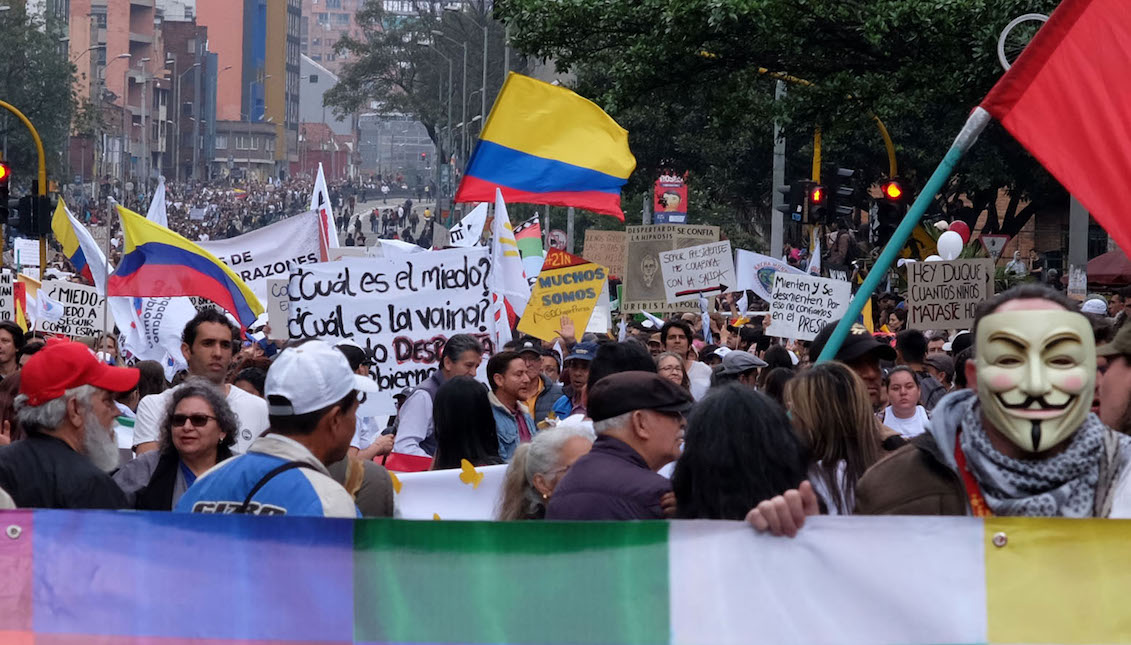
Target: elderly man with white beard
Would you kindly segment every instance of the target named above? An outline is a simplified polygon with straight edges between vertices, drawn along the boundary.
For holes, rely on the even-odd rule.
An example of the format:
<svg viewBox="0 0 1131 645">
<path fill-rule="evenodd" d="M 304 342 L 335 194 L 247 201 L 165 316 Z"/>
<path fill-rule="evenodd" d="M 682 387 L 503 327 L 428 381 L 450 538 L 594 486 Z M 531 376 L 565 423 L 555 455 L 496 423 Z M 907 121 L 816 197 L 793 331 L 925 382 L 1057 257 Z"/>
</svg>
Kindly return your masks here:
<svg viewBox="0 0 1131 645">
<path fill-rule="evenodd" d="M 119 462 L 117 445 L 112 432 L 112 424 L 117 412 L 113 395 L 133 389 L 139 380 L 138 369 L 114 367 L 101 363 L 90 349 L 78 342 L 52 341 L 28 361 L 21 373 L 20 393 L 15 402 L 17 418 L 27 437 L 0 450 L 0 488 L 8 493 L 19 508 L 119 509 L 128 507 L 124 495 L 107 473 L 115 469 Z"/>
</svg>

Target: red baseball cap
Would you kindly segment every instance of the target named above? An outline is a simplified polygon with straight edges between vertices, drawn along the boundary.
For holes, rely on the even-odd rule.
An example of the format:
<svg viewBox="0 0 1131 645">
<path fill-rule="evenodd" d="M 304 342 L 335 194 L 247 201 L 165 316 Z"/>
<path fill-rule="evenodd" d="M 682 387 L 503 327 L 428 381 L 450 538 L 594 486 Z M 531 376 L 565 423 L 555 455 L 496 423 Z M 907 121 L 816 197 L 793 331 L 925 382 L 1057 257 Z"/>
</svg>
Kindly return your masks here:
<svg viewBox="0 0 1131 645">
<path fill-rule="evenodd" d="M 114 392 L 127 392 L 138 384 L 140 372 L 135 368 L 113 367 L 100 362 L 90 348 L 78 342 L 56 339 L 50 339 L 44 348 L 32 356 L 21 371 L 20 382 L 20 394 L 27 395 L 29 405 L 38 406 L 61 396 L 69 389 L 89 385 Z"/>
</svg>

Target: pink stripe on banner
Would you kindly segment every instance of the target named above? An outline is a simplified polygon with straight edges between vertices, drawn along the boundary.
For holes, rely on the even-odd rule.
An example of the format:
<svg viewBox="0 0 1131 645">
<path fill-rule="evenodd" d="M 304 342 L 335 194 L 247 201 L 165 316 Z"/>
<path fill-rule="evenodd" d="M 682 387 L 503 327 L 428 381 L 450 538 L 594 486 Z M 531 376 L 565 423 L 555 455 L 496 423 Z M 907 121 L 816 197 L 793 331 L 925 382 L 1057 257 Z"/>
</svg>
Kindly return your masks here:
<svg viewBox="0 0 1131 645">
<path fill-rule="evenodd" d="M 31 632 L 33 620 L 32 605 L 33 531 L 33 515 L 31 511 L 0 511 L 0 643 L 23 643 L 20 632 Z"/>
<path fill-rule="evenodd" d="M 35 635 L 34 645 L 352 645 L 355 641 L 310 641 L 282 640 L 278 639 L 266 640 L 227 639 L 138 636 L 101 636 L 62 634 Z M 3 645 L 9 645 L 7 640 Z M 29 645 L 33 642 L 28 640 Z"/>
</svg>

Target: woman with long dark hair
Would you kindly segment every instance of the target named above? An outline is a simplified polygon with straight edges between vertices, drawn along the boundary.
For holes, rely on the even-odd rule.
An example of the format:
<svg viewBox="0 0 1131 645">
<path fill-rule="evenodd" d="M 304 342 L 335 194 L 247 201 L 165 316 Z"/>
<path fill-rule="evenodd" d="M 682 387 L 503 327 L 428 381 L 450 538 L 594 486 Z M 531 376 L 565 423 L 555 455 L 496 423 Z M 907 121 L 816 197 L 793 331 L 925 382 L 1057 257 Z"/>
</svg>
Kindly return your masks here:
<svg viewBox="0 0 1131 645">
<path fill-rule="evenodd" d="M 147 452 L 123 466 L 113 478 L 137 510 L 171 510 L 197 478 L 218 463 L 232 456 L 231 447 L 235 442 L 238 426 L 236 418 L 223 393 L 203 378 L 192 377 L 173 393 L 162 428 L 158 450 Z"/>
<path fill-rule="evenodd" d="M 504 463 L 498 453 L 498 438 L 494 416 L 488 397 L 486 388 L 472 377 L 460 376 L 448 380 L 437 391 L 433 405 L 433 422 L 437 447 L 433 457 L 432 470 L 460 468 L 462 459 L 466 459 L 474 466 L 496 465 Z"/>
<path fill-rule="evenodd" d="M 761 502 L 798 487 L 805 478 L 807 466 L 805 452 L 783 409 L 768 397 L 748 387 L 732 383 L 718 386 L 693 408 L 688 417 L 683 453 L 676 464 L 672 479 L 672 486 L 677 502 L 676 518 L 721 519 L 741 520 Z"/>
</svg>

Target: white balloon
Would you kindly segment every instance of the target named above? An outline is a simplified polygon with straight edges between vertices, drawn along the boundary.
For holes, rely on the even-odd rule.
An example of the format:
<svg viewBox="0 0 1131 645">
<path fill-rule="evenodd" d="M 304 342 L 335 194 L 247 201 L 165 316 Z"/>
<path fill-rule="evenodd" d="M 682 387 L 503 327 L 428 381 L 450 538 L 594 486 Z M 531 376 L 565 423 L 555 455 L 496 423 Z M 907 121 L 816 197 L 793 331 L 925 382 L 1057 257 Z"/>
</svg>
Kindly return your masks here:
<svg viewBox="0 0 1131 645">
<path fill-rule="evenodd" d="M 963 243 L 961 235 L 954 231 L 945 231 L 939 238 L 937 242 L 937 247 L 939 255 L 946 260 L 953 260 L 957 258 L 961 252 L 963 247 Z"/>
<path fill-rule="evenodd" d="M 930 255 L 924 260 L 927 262 L 941 261 L 944 259 L 938 255 Z"/>
</svg>

